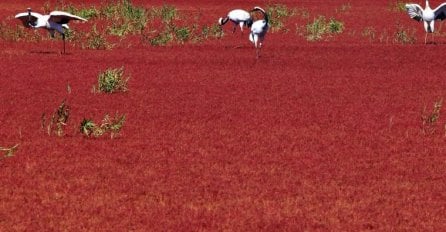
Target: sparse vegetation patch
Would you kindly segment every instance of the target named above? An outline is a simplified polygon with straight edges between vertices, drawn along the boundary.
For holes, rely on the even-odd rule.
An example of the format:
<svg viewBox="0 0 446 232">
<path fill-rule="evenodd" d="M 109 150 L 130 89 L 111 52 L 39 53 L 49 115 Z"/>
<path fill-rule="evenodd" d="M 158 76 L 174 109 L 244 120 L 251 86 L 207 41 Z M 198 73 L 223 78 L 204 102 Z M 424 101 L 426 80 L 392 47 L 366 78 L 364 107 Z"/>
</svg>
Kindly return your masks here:
<svg viewBox="0 0 446 232">
<path fill-rule="evenodd" d="M 166 4 L 162 5 L 164 6 L 158 7 L 152 7 L 148 12 L 149 19 L 153 20 L 162 19 L 160 20 L 164 23 L 162 24 L 169 24 L 175 20 L 178 16 L 178 11 L 175 6 Z"/>
<path fill-rule="evenodd" d="M 286 30 L 284 23 L 285 20 L 290 17 L 295 15 L 296 11 L 295 9 L 289 9 L 286 5 L 280 4 L 274 4 L 276 5 L 267 6 L 266 11 L 270 21 L 269 20 L 270 27 L 272 32 L 277 32 L 282 30 Z"/>
<path fill-rule="evenodd" d="M 65 128 L 67 125 L 70 115 L 70 109 L 69 105 L 66 104 L 65 100 L 64 100 L 50 117 L 47 119 L 45 114 L 46 113 L 42 114 L 41 123 L 42 129 L 46 128 L 48 135 L 55 134 L 60 137 L 65 135 Z M 48 119 L 48 124 L 47 122 Z"/>
<path fill-rule="evenodd" d="M 89 7 L 81 6 L 83 7 L 78 8 L 72 5 L 67 5 L 69 6 L 65 7 L 65 11 L 69 12 L 70 13 L 79 16 L 88 20 L 90 20 L 99 17 L 100 13 L 100 10 L 96 9 L 97 8 L 93 6 Z"/>
<path fill-rule="evenodd" d="M 336 9 L 336 12 L 341 13 L 345 13 L 351 10 L 352 7 L 350 2 L 342 4 L 339 8 Z"/>
<path fill-rule="evenodd" d="M 222 38 L 224 34 L 222 29 L 223 28 L 217 25 L 214 25 L 210 26 L 204 26 L 202 27 L 201 36 L 203 39 L 212 38 Z"/>
<path fill-rule="evenodd" d="M 109 133 L 112 139 L 119 134 L 121 130 L 126 119 L 126 115 L 120 115 L 116 114 L 112 119 L 108 114 L 104 116 L 104 118 L 100 124 L 98 124 L 94 123 L 91 119 L 84 119 L 81 123 L 80 128 L 80 132 L 87 137 L 100 137 L 107 133 Z"/>
<path fill-rule="evenodd" d="M 17 144 L 11 147 L 0 147 L 0 152 L 4 153 L 2 154 L 4 155 L 0 156 L 0 160 L 7 158 L 13 157 L 15 154 L 19 146 L 19 144 Z"/>
<path fill-rule="evenodd" d="M 405 1 L 397 0 L 395 1 L 393 0 L 388 3 L 388 10 L 394 12 L 404 12 L 406 11 L 405 4 L 406 6 L 406 2 Z"/>
<path fill-rule="evenodd" d="M 367 27 L 363 29 L 362 34 L 361 32 L 362 37 L 366 38 L 371 42 L 375 40 L 376 36 L 376 29 L 373 27 Z"/>
<path fill-rule="evenodd" d="M 37 30 L 28 30 L 21 25 L 15 25 L 11 24 L 6 21 L 2 21 L 0 24 L 0 40 L 7 41 L 16 42 L 21 41 L 34 42 L 41 41 L 42 37 Z"/>
<path fill-rule="evenodd" d="M 128 90 L 127 87 L 127 83 L 129 79 L 129 77 L 124 77 L 124 67 L 120 67 L 122 68 L 112 69 L 110 68 L 105 71 L 104 72 L 99 74 L 98 81 L 98 90 L 101 92 L 108 93 L 121 92 L 125 92 Z"/>
<path fill-rule="evenodd" d="M 129 34 L 134 34 L 139 33 L 145 29 L 148 19 L 146 11 L 143 7 L 139 7 L 132 4 L 131 0 L 121 0 L 116 3 L 112 3 L 105 6 L 101 9 L 101 14 L 103 14 L 106 18 L 110 20 L 111 24 L 108 31 L 111 35 L 123 36 Z"/>
<path fill-rule="evenodd" d="M 434 104 L 432 110 L 428 111 L 426 106 L 424 106 L 421 116 L 422 126 L 422 132 L 427 135 L 432 134 L 436 131 L 436 126 L 439 120 L 440 116 L 440 112 L 442 107 L 443 100 L 442 98 L 433 103 Z"/>
<path fill-rule="evenodd" d="M 394 41 L 395 43 L 406 44 L 414 44 L 416 41 L 415 30 L 413 29 L 406 29 L 405 27 L 401 26 L 397 26 L 397 30 L 394 34 Z"/>
<path fill-rule="evenodd" d="M 85 45 L 82 46 L 85 48 L 99 50 L 105 50 L 111 48 L 112 46 L 107 40 L 105 35 L 99 31 L 96 27 L 96 25 L 94 25 L 91 30 L 86 36 L 86 38 L 87 40 Z"/>
<path fill-rule="evenodd" d="M 328 22 L 324 16 L 320 16 L 316 18 L 311 23 L 307 24 L 306 29 L 306 39 L 309 41 L 316 41 L 321 40 L 327 35 L 339 34 L 343 32 L 344 28 L 344 26 L 343 22 L 334 19 L 332 18 Z"/>
</svg>

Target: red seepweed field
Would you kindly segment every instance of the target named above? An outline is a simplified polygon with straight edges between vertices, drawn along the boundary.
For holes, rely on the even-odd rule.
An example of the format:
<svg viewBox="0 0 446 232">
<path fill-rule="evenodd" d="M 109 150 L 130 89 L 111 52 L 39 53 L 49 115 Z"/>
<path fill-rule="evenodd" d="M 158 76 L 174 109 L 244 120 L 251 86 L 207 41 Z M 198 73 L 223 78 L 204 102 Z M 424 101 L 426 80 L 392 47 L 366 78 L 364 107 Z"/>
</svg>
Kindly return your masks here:
<svg viewBox="0 0 446 232">
<path fill-rule="evenodd" d="M 277 1 L 299 12 L 284 21 L 284 30 L 268 32 L 259 60 L 248 38 L 248 32 L 232 34 L 230 25 L 225 25 L 223 38 L 198 42 L 172 43 L 165 46 L 152 46 L 135 35 L 122 40 L 111 38 L 116 46 L 106 50 L 84 49 L 76 43 L 67 42 L 67 54 L 61 54 L 61 38 L 47 39 L 48 33 L 42 30 L 38 35 L 45 39 L 37 42 L 0 40 L 0 147 L 9 148 L 19 144 L 12 157 L 0 153 L 0 231 L 305 231 L 442 231 L 446 226 L 446 119 L 440 105 L 446 94 L 445 70 L 446 38 L 440 21 L 436 25 L 435 43 L 425 45 L 423 25 L 410 19 L 404 11 L 396 9 L 398 2 L 387 0 L 371 1 Z M 249 9 L 256 5 L 266 7 L 277 2 L 200 0 L 196 1 L 167 1 L 185 15 L 199 14 L 202 25 L 214 25 L 218 18 L 235 8 Z M 84 117 L 100 122 L 106 114 L 126 114 L 126 120 L 119 136 L 86 137 L 80 133 L 79 126 Z M 94 93 L 91 88 L 98 83 L 98 74 L 109 68 L 121 68 L 129 78 L 127 92 L 110 94 Z M 344 32 L 316 41 L 308 41 L 303 34 L 307 25 L 320 15 L 344 22 Z M 0 2 L 0 14 L 4 23 L 22 26 L 13 16 L 29 7 L 41 12 L 45 4 L 57 2 L 17 0 Z M 49 135 L 42 125 L 42 117 L 51 115 L 64 99 L 70 107 L 70 117 L 62 136 Z M 70 23 L 72 29 L 88 32 L 96 22 L 91 20 L 85 23 Z M 136 1 L 132 3 L 146 8 L 163 5 L 164 1 Z M 399 40 L 404 33 L 414 42 L 404 43 Z M 66 1 L 62 4 L 82 5 L 81 1 Z M 98 0 L 87 4 L 99 7 L 102 3 Z M 431 4 L 434 8 L 442 2 L 432 0 Z M 438 105 L 439 113 L 433 113 L 434 103 Z"/>
</svg>

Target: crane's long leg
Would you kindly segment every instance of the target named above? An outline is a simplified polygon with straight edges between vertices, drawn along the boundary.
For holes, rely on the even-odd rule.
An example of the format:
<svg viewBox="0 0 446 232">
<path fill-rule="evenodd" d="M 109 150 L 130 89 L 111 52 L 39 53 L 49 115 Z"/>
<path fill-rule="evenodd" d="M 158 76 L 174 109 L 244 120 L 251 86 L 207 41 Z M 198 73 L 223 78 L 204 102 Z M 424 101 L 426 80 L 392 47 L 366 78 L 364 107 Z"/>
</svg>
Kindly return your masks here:
<svg viewBox="0 0 446 232">
<path fill-rule="evenodd" d="M 256 58 L 258 59 L 260 56 L 260 51 L 261 47 L 259 47 L 259 45 L 258 40 L 255 41 L 256 53 Z"/>
<path fill-rule="evenodd" d="M 241 35 L 243 38 L 243 28 L 244 24 L 245 23 L 241 22 L 239 24 L 241 31 Z"/>
<path fill-rule="evenodd" d="M 65 34 L 62 34 L 63 42 L 63 54 L 67 53 L 66 52 L 65 45 Z"/>
<path fill-rule="evenodd" d="M 427 44 L 427 39 L 428 33 L 426 33 L 425 36 L 425 44 Z"/>
</svg>

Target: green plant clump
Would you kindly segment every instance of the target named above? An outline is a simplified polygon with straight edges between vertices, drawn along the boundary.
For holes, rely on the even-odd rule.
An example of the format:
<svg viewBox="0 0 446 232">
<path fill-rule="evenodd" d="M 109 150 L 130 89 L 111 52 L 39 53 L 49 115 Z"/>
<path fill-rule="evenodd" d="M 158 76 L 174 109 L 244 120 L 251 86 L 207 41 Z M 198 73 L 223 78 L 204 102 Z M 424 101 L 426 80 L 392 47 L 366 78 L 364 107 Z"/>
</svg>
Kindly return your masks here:
<svg viewBox="0 0 446 232">
<path fill-rule="evenodd" d="M 442 98 L 435 102 L 431 111 L 432 112 L 427 112 L 426 105 L 423 109 L 421 117 L 422 123 L 422 130 L 424 134 L 433 134 L 436 130 L 436 125 L 439 120 L 440 116 L 440 112 L 442 107 L 443 100 Z M 445 128 L 446 130 L 446 125 Z"/>
<path fill-rule="evenodd" d="M 123 36 L 129 34 L 133 34 L 140 33 L 146 26 L 148 20 L 147 13 L 145 8 L 136 6 L 129 0 L 121 0 L 116 3 L 112 3 L 105 6 L 101 9 L 101 14 L 106 18 L 111 20 L 112 24 L 108 30 L 109 34 L 119 36 Z"/>
<path fill-rule="evenodd" d="M 42 114 L 41 123 L 42 129 L 44 129 L 46 125 L 48 135 L 51 135 L 52 131 L 53 133 L 60 137 L 64 135 L 64 129 L 67 125 L 70 115 L 70 109 L 69 105 L 66 104 L 65 99 L 59 106 L 49 119 L 49 122 L 47 126 L 45 120 L 46 122 L 45 114 Z"/>
<path fill-rule="evenodd" d="M 39 31 L 35 30 L 28 30 L 22 25 L 12 25 L 6 21 L 2 21 L 0 24 L 0 40 L 7 41 L 15 42 L 19 41 L 34 42 L 42 41 L 43 40 L 41 35 L 40 35 Z"/>
<path fill-rule="evenodd" d="M 3 22 L 1 23 L 0 24 L 0 39 L 4 40 L 5 41 L 11 41 L 15 42 L 25 38 L 25 34 L 26 34 L 22 26 L 16 26 L 12 27 L 12 26 L 4 22 Z"/>
<path fill-rule="evenodd" d="M 13 157 L 14 156 L 16 151 L 17 151 L 19 144 L 17 144 L 12 147 L 0 147 L 0 152 L 3 152 L 4 153 L 3 156 L 0 156 L 0 160 L 7 158 Z"/>
<path fill-rule="evenodd" d="M 107 113 L 102 121 L 100 125 L 99 125 L 95 123 L 90 119 L 83 119 L 80 126 L 80 132 L 84 135 L 88 137 L 92 136 L 97 138 L 109 132 L 112 139 L 117 135 L 119 135 L 120 132 L 126 119 L 126 115 L 120 115 L 116 114 L 114 118 L 111 118 Z"/>
<path fill-rule="evenodd" d="M 84 7 L 78 8 L 72 5 L 70 5 L 66 7 L 65 10 L 66 11 L 72 14 L 79 16 L 88 20 L 99 17 L 100 13 L 100 10 L 96 9 L 94 6 L 90 7 Z"/>
<path fill-rule="evenodd" d="M 210 26 L 204 26 L 202 29 L 202 30 L 201 34 L 204 39 L 206 39 L 210 37 L 213 38 L 218 38 L 218 39 L 223 37 L 224 33 L 222 27 L 221 27 L 217 25 L 214 25 Z"/>
<path fill-rule="evenodd" d="M 87 38 L 87 46 L 83 45 L 84 48 L 100 50 L 105 50 L 110 48 L 111 47 L 112 47 L 107 40 L 104 34 L 99 32 L 96 27 L 96 25 L 94 25 L 89 33 L 88 32 L 86 36 Z"/>
<path fill-rule="evenodd" d="M 151 45 L 154 46 L 164 46 L 166 45 L 173 40 L 173 36 L 172 33 L 166 30 L 160 33 L 156 36 L 150 39 L 149 40 Z"/>
<path fill-rule="evenodd" d="M 267 14 L 269 17 L 269 21 L 270 27 L 272 32 L 276 32 L 281 30 L 284 29 L 284 20 L 294 15 L 295 15 L 295 10 L 290 9 L 285 5 L 280 4 L 276 4 L 271 6 L 267 6 L 266 10 Z"/>
<path fill-rule="evenodd" d="M 175 6 L 164 4 L 163 6 L 159 7 L 152 7 L 149 11 L 149 17 L 152 21 L 153 20 L 160 18 L 164 25 L 165 24 L 169 24 L 173 22 L 178 16 L 178 11 Z"/>
<path fill-rule="evenodd" d="M 191 33 L 191 32 L 189 28 L 187 27 L 180 27 L 175 30 L 175 36 L 177 40 L 181 43 L 183 43 L 190 39 Z"/>
<path fill-rule="evenodd" d="M 406 2 L 401 0 L 395 0 L 397 1 L 393 1 L 389 2 L 388 9 L 389 11 L 396 12 L 404 12 L 406 11 L 405 4 L 406 6 Z"/>
<path fill-rule="evenodd" d="M 406 44 L 414 44 L 416 41 L 415 30 L 408 30 L 406 29 L 402 26 L 398 26 L 397 30 L 394 35 L 394 41 L 395 43 Z"/>
<path fill-rule="evenodd" d="M 335 20 L 336 19 L 331 19 L 327 22 L 326 18 L 323 16 L 319 16 L 319 17 L 314 19 L 312 23 L 307 24 L 306 29 L 306 37 L 308 41 L 317 41 L 323 39 L 325 35 L 329 34 L 329 35 L 342 33 L 344 29 L 344 25 L 343 22 Z"/>
<path fill-rule="evenodd" d="M 329 33 L 333 33 L 338 34 L 342 33 L 344 29 L 344 25 L 343 22 L 338 21 L 333 19 L 330 19 L 329 23 L 328 21 L 328 29 Z"/>
<path fill-rule="evenodd" d="M 367 27 L 363 29 L 362 33 L 361 33 L 364 38 L 368 38 L 370 42 L 374 41 L 376 37 L 376 29 L 373 27 Z"/>
<path fill-rule="evenodd" d="M 307 40 L 312 41 L 316 41 L 322 39 L 322 37 L 326 32 L 325 17 L 321 16 L 317 17 L 319 18 L 314 19 L 313 23 L 307 24 Z"/>
<path fill-rule="evenodd" d="M 159 20 L 161 22 L 163 29 L 159 32 L 154 31 L 155 35 L 146 40 L 153 46 L 164 46 L 176 39 L 179 43 L 183 43 L 188 40 L 191 36 L 191 32 L 189 28 L 185 27 L 181 27 L 179 28 L 175 25 L 174 20 L 178 18 L 178 12 L 176 8 L 171 5 L 165 4 L 160 7 L 152 7 L 148 12 L 148 16 L 151 21 L 154 22 Z"/>
<path fill-rule="evenodd" d="M 125 92 L 128 90 L 127 87 L 127 83 L 129 79 L 130 78 L 124 78 L 123 74 L 124 72 L 124 67 L 120 67 L 122 68 L 114 69 L 108 69 L 104 72 L 100 74 L 99 73 L 98 82 L 98 87 L 99 91 L 107 93 L 121 92 Z"/>
</svg>

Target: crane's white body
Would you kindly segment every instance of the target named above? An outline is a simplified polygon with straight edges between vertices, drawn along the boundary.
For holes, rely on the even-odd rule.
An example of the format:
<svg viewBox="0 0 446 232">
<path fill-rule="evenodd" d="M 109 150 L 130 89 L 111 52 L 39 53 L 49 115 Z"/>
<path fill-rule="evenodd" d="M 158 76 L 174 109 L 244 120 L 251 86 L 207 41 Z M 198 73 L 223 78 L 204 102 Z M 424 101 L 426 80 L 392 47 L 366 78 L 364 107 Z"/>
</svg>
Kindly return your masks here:
<svg viewBox="0 0 446 232">
<path fill-rule="evenodd" d="M 65 52 L 65 37 L 64 28 L 68 30 L 68 23 L 73 20 L 88 21 L 83 18 L 66 12 L 60 11 L 53 11 L 48 15 L 43 15 L 35 12 L 31 12 L 31 9 L 28 9 L 28 12 L 19 13 L 14 17 L 22 21 L 23 25 L 26 27 L 47 29 L 50 33 L 53 38 L 56 31 L 62 35 L 64 43 L 64 54 Z"/>
<path fill-rule="evenodd" d="M 260 11 L 264 15 L 264 19 L 255 21 L 252 25 L 251 28 L 251 32 L 249 36 L 249 40 L 253 43 L 256 49 L 257 58 L 259 57 L 263 42 L 269 28 L 269 20 L 268 16 L 264 10 L 262 8 L 258 7 L 253 7 L 255 8 L 251 11 Z"/>
<path fill-rule="evenodd" d="M 238 24 L 243 34 L 243 27 L 245 26 L 249 27 L 251 26 L 253 21 L 249 12 L 240 9 L 236 9 L 231 11 L 230 11 L 226 17 L 219 18 L 218 23 L 219 21 L 219 25 L 223 26 L 224 25 L 229 21 L 230 21 L 234 24 L 233 33 L 235 33 Z"/>
<path fill-rule="evenodd" d="M 417 21 L 423 21 L 425 31 L 426 31 L 425 43 L 427 43 L 427 34 L 429 33 L 433 33 L 435 30 L 435 20 L 444 20 L 446 17 L 446 3 L 441 4 L 441 5 L 434 9 L 431 9 L 431 8 L 429 4 L 429 0 L 426 0 L 426 4 L 424 10 L 420 5 L 416 4 L 406 4 L 405 6 L 408 13 L 411 18 Z"/>
</svg>

